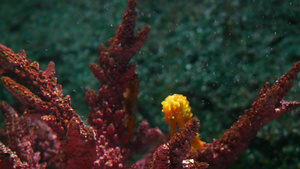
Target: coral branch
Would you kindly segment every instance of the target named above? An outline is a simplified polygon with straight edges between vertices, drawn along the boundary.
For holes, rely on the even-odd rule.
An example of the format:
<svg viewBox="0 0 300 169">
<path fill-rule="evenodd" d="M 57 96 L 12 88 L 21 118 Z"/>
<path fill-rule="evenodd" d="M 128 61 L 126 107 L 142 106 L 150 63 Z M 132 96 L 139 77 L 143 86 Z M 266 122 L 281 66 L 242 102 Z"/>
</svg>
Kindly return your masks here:
<svg viewBox="0 0 300 169">
<path fill-rule="evenodd" d="M 193 118 L 187 122 L 184 126 L 183 128 L 179 129 L 179 131 L 172 137 L 168 143 L 164 144 L 157 149 L 153 156 L 153 161 L 150 165 L 150 168 L 154 169 L 159 168 L 199 168 L 199 169 L 203 168 L 207 168 L 209 166 L 205 163 L 199 163 L 195 161 L 192 159 L 187 159 L 187 155 L 190 153 L 191 145 L 190 143 L 195 137 L 197 135 L 198 129 L 200 126 L 200 122 L 197 118 Z"/>
<path fill-rule="evenodd" d="M 62 86 L 59 84 L 57 84 L 57 78 L 53 75 L 55 75 L 55 66 L 54 62 L 50 62 L 47 69 L 45 71 L 39 70 L 39 64 L 36 62 L 32 62 L 28 59 L 27 59 L 25 51 L 23 50 L 18 54 L 16 54 L 10 49 L 0 44 L 0 55 L 1 53 L 0 65 L 6 65 L 0 68 L 0 72 L 4 75 L 1 79 L 4 85 L 22 104 L 28 108 L 25 112 L 30 114 L 34 116 L 38 115 L 43 117 L 50 125 L 55 126 L 61 135 L 62 136 L 67 132 L 67 128 L 71 119 L 75 117 L 80 121 L 80 125 L 84 126 L 83 122 L 78 114 L 74 111 L 70 105 L 71 101 L 69 96 L 64 97 L 62 90 Z M 81 128 L 87 131 L 81 133 L 92 133 L 83 127 Z M 50 117 L 56 117 L 54 118 L 48 118 Z M 90 136 L 89 139 L 93 139 Z"/>
<path fill-rule="evenodd" d="M 90 64 L 90 68 L 96 78 L 100 81 L 101 87 L 98 92 L 88 89 L 86 89 L 86 100 L 92 109 L 89 113 L 88 123 L 92 125 L 97 131 L 97 136 L 101 138 L 97 142 L 97 152 L 98 160 L 95 161 L 95 167 L 104 166 L 114 168 L 124 166 L 125 159 L 127 159 L 130 151 L 124 147 L 129 142 L 134 130 L 134 115 L 136 108 L 138 93 L 139 82 L 138 77 L 135 73 L 135 66 L 133 63 L 129 63 L 130 59 L 137 53 L 144 44 L 148 36 L 150 30 L 150 26 L 145 26 L 135 37 L 134 33 L 136 14 L 135 9 L 137 1 L 135 0 L 128 0 L 127 9 L 123 17 L 123 21 L 117 30 L 115 36 L 109 42 L 109 47 L 102 45 L 99 49 L 100 55 L 98 61 L 98 65 L 94 64 Z M 156 138 L 160 135 L 157 134 L 155 138 Z"/>
<path fill-rule="evenodd" d="M 138 134 L 137 135 L 132 142 L 131 149 L 133 151 L 136 153 L 138 153 L 142 151 L 147 146 L 152 143 L 156 141 L 156 139 L 162 136 L 164 136 L 158 127 L 152 128 L 150 128 L 150 124 L 145 120 L 139 124 L 138 130 Z"/>
<path fill-rule="evenodd" d="M 8 157 L 1 158 L 2 160 L 0 161 L 0 165 L 3 166 L 12 166 L 14 168 L 24 168 L 28 167 L 28 164 L 27 163 L 23 163 L 20 159 L 16 154 L 15 152 L 10 149 L 10 148 L 6 146 L 1 142 L 0 143 L 0 157 L 3 156 L 8 155 L 10 160 L 3 160 Z"/>
<path fill-rule="evenodd" d="M 2 104 L 3 112 L 9 111 L 9 113 L 4 113 L 6 120 L 6 132 L 1 129 L 1 134 L 8 138 L 9 148 L 17 149 L 15 135 L 20 135 L 25 132 L 15 132 L 17 125 L 23 126 L 26 131 L 32 128 L 30 123 L 43 127 L 48 130 L 48 128 L 55 133 L 60 145 L 60 150 L 57 155 L 61 161 L 54 167 L 73 168 L 80 166 L 86 168 L 121 168 L 126 167 L 126 161 L 130 155 L 129 147 L 133 145 L 131 138 L 134 132 L 135 122 L 135 114 L 138 95 L 139 79 L 135 72 L 135 65 L 129 61 L 140 49 L 144 44 L 150 31 L 150 26 L 145 26 L 136 36 L 134 32 L 135 27 L 136 13 L 135 9 L 137 4 L 137 0 L 129 0 L 126 11 L 123 17 L 123 21 L 117 30 L 115 36 L 109 42 L 108 48 L 103 45 L 99 48 L 100 53 L 98 61 L 98 64 L 91 64 L 90 68 L 95 77 L 100 81 L 101 86 L 98 92 L 88 89 L 86 91 L 86 99 L 92 110 L 89 113 L 88 122 L 91 127 L 85 125 L 78 114 L 72 109 L 70 96 L 64 96 L 61 85 L 57 83 L 57 79 L 55 76 L 55 66 L 54 62 L 50 62 L 46 71 L 39 70 L 39 63 L 28 60 L 24 49 L 17 54 L 3 45 L 0 45 L 0 73 L 4 76 L 1 78 L 4 85 L 25 107 L 24 113 L 19 117 L 17 112 L 12 109 L 6 102 Z M 17 152 L 20 159 L 26 161 L 30 167 L 35 164 L 39 165 L 43 157 L 37 158 L 36 150 L 31 146 L 36 139 L 39 140 L 39 136 L 34 136 L 39 132 L 34 129 L 33 133 L 30 133 L 23 137 L 29 139 L 28 135 L 33 137 L 32 140 L 28 140 L 24 142 L 19 142 L 22 146 L 21 150 Z M 134 138 L 134 143 L 141 144 L 140 148 L 145 146 L 156 139 L 161 136 L 161 132 L 158 128 L 152 129 L 142 123 L 138 136 Z M 41 164 L 48 167 L 45 159 Z M 38 152 L 45 153 L 46 149 Z M 149 139 L 145 141 L 142 137 L 144 137 Z M 28 156 L 24 155 L 26 151 Z"/>
<path fill-rule="evenodd" d="M 109 46 L 100 45 L 99 50 L 98 64 L 91 64 L 90 68 L 93 74 L 100 82 L 99 92 L 86 88 L 86 99 L 91 109 L 88 115 L 88 122 L 91 126 L 85 125 L 80 116 L 72 109 L 70 96 L 64 96 L 62 86 L 57 81 L 54 62 L 50 62 L 45 71 L 39 70 L 39 64 L 28 59 L 24 50 L 17 54 L 6 46 L 0 44 L 0 71 L 2 83 L 24 107 L 24 111 L 18 112 L 11 107 L 6 101 L 0 102 L 0 109 L 5 120 L 6 129 L 0 129 L 0 168 L 67 168 L 103 168 L 107 169 L 126 168 L 144 168 L 148 166 L 152 168 L 215 168 L 219 169 L 226 168 L 238 158 L 247 148 L 249 144 L 263 126 L 284 113 L 300 107 L 300 102 L 282 100 L 291 88 L 293 81 L 297 76 L 300 69 L 300 62 L 297 63 L 272 86 L 267 83 L 260 90 L 256 101 L 252 104 L 252 108 L 246 111 L 231 128 L 227 130 L 221 138 L 210 143 L 204 143 L 198 137 L 198 129 L 201 122 L 196 118 L 192 118 L 191 108 L 185 97 L 177 95 L 163 102 L 165 118 L 171 127 L 171 139 L 167 142 L 159 128 L 150 128 L 148 121 L 142 121 L 139 126 L 137 136 L 133 137 L 135 125 L 135 114 L 139 91 L 139 79 L 135 71 L 135 65 L 129 61 L 141 48 L 144 44 L 150 31 L 150 27 L 146 26 L 135 36 L 136 10 L 137 0 L 128 0 L 127 9 L 123 17 L 123 21 L 117 30 L 115 37 L 108 41 Z M 144 157 L 135 164 L 131 164 L 127 161 L 134 153 L 138 153 L 157 140 L 157 144 L 152 147 Z M 176 125 L 180 128 L 176 133 Z"/>
<path fill-rule="evenodd" d="M 280 78 L 276 82 L 271 88 L 268 83 L 260 90 L 257 101 L 252 104 L 252 109 L 246 110 L 244 115 L 239 117 L 238 121 L 229 129 L 225 133 L 221 139 L 217 140 L 210 144 L 206 144 L 206 147 L 204 151 L 199 151 L 198 157 L 196 159 L 199 161 L 203 161 L 208 162 L 211 168 L 225 168 L 236 160 L 242 152 L 244 152 L 247 148 L 252 139 L 256 136 L 258 130 L 259 130 L 266 124 L 270 121 L 278 117 L 282 114 L 289 111 L 300 107 L 300 102 L 295 102 L 283 101 L 284 96 L 285 96 L 292 86 L 292 81 L 296 78 L 298 73 L 300 70 L 300 62 L 297 62 L 291 69 Z"/>
<path fill-rule="evenodd" d="M 135 65 L 129 62 L 129 61 L 143 45 L 147 38 L 151 27 L 147 26 L 136 36 L 134 36 L 134 32 L 136 15 L 135 9 L 136 5 L 136 0 L 129 0 L 128 3 L 127 9 L 123 18 L 123 21 L 117 31 L 116 36 L 109 41 L 110 46 L 108 48 L 102 45 L 100 48 L 99 65 L 91 64 L 90 68 L 94 75 L 101 83 L 101 88 L 98 93 L 87 88 L 86 99 L 92 110 L 89 114 L 88 122 L 97 128 L 102 135 L 105 127 L 111 123 L 120 123 L 118 120 L 114 122 L 117 119 L 124 119 L 125 114 L 124 107 L 124 93 L 129 86 L 130 82 L 136 80 L 134 71 L 135 69 Z M 124 139 L 121 133 L 124 133 L 125 128 L 121 125 L 116 129 L 120 136 L 120 140 Z M 111 119 L 106 117 L 113 117 L 109 114 L 114 114 L 115 118 Z M 106 119 L 104 123 L 99 119 Z"/>
<path fill-rule="evenodd" d="M 9 154 L 12 160 L 10 165 L 15 167 L 26 168 L 46 168 L 46 166 L 54 166 L 59 165 L 59 161 L 54 160 L 60 152 L 60 144 L 58 140 L 56 135 L 48 125 L 44 122 L 40 120 L 35 118 L 31 118 L 24 116 L 19 117 L 15 110 L 11 107 L 5 102 L 1 102 L 0 109 L 3 114 L 5 118 L 7 129 L 5 134 L 8 139 L 9 147 L 6 147 L 2 142 L 1 149 L 2 153 Z"/>
</svg>

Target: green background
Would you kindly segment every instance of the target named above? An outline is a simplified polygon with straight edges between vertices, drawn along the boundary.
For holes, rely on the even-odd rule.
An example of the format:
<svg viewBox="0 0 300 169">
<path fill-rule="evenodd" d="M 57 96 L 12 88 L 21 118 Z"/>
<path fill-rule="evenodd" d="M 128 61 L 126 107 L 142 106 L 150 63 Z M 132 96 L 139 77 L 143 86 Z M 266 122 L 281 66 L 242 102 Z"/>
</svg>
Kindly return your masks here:
<svg viewBox="0 0 300 169">
<path fill-rule="evenodd" d="M 218 138 L 243 114 L 243 110 L 250 108 L 261 86 L 268 81 L 272 84 L 296 62 L 300 60 L 300 1 L 296 0 L 289 1 L 271 0 L 267 1 L 245 0 L 226 0 L 222 1 L 212 0 L 193 1 L 189 0 L 163 0 L 159 1 L 145 0 L 139 0 L 138 9 L 137 31 L 147 24 L 151 26 L 151 33 L 143 49 L 132 59 L 137 65 L 137 71 L 141 80 L 138 110 L 137 115 L 137 123 L 144 119 L 148 120 L 152 127 L 159 126 L 164 133 L 168 133 L 168 125 L 164 122 L 161 110 L 161 101 L 170 94 L 179 93 L 188 97 L 194 115 L 200 119 L 201 125 L 199 130 L 202 140 L 209 142 L 214 138 Z M 77 0 L 51 0 L 47 1 L 33 0 L 2 0 L 0 7 L 0 42 L 17 52 L 22 49 L 26 50 L 28 58 L 39 62 L 43 71 L 49 62 L 54 60 L 56 67 L 58 82 L 63 85 L 64 95 L 71 95 L 73 107 L 85 120 L 89 109 L 85 101 L 84 87 L 98 89 L 99 85 L 88 68 L 89 63 L 95 63 L 97 59 L 97 49 L 100 44 L 106 44 L 109 39 L 114 36 L 115 31 L 122 20 L 122 16 L 126 8 L 126 1 L 116 0 L 89 0 L 85 1 Z M 231 168 L 300 168 L 300 119 L 298 110 L 286 114 L 273 121 L 264 127 L 253 141 L 249 148 Z M 299 100 L 300 82 L 298 79 L 286 100 Z M 0 100 L 7 100 L 14 106 L 10 93 L 0 85 Z"/>
</svg>

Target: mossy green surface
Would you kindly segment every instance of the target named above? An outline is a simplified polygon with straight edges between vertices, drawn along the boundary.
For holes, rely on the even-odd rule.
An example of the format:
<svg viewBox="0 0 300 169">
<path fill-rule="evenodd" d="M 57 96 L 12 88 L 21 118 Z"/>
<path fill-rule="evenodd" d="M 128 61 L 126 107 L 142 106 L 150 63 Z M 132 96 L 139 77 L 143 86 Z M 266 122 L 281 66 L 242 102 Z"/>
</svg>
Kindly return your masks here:
<svg viewBox="0 0 300 169">
<path fill-rule="evenodd" d="M 199 132 L 203 141 L 211 142 L 213 138 L 217 138 L 237 120 L 238 116 L 243 114 L 243 110 L 250 108 L 261 86 L 268 81 L 272 84 L 296 62 L 300 60 L 300 1 L 280 1 L 276 0 L 264 1 L 243 1 L 233 0 L 217 1 L 213 0 L 193 1 L 160 1 L 140 0 L 138 6 L 137 31 L 147 24 L 151 25 L 151 32 L 145 45 L 133 60 L 137 65 L 137 71 L 141 80 L 139 102 L 137 116 L 138 121 L 145 119 L 149 121 L 152 127 L 159 126 L 167 134 L 169 126 L 164 122 L 161 110 L 161 101 L 170 94 L 179 93 L 188 97 L 194 115 L 200 119 L 201 125 Z M 89 109 L 84 98 L 85 94 L 84 87 L 97 89 L 99 85 L 88 68 L 89 63 L 95 63 L 97 59 L 97 49 L 99 45 L 107 42 L 113 35 L 121 21 L 126 7 L 126 1 L 109 0 L 89 1 L 72 0 L 74 1 L 3 0 L 0 7 L 0 42 L 17 52 L 21 49 L 25 49 L 29 58 L 38 61 L 44 70 L 49 61 L 55 61 L 58 81 L 63 87 L 65 95 L 71 95 L 73 107 L 85 120 Z M 300 123 L 298 110 L 284 115 L 273 121 L 262 129 L 249 148 L 231 168 L 300 168 Z M 300 100 L 299 94 L 300 90 L 298 79 L 286 100 Z M 11 100 L 11 96 L 1 85 L 0 100 Z"/>
</svg>

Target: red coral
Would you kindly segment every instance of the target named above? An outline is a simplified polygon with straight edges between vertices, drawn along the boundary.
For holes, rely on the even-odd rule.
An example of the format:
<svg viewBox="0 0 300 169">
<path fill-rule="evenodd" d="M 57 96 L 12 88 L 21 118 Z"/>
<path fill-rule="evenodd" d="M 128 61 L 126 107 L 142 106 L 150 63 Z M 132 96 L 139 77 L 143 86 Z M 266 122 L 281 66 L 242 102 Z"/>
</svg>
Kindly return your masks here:
<svg viewBox="0 0 300 169">
<path fill-rule="evenodd" d="M 218 169 L 226 168 L 235 161 L 237 160 L 241 153 L 245 151 L 253 138 L 256 136 L 258 130 L 259 130 L 265 125 L 272 120 L 279 117 L 281 114 L 300 107 L 300 102 L 292 102 L 283 100 L 284 97 L 292 87 L 292 82 L 297 76 L 300 69 L 300 62 L 297 62 L 290 70 L 277 80 L 275 84 L 271 87 L 269 87 L 269 83 L 264 84 L 258 95 L 257 101 L 252 104 L 252 109 L 246 110 L 244 115 L 239 117 L 238 121 L 229 129 L 224 134 L 220 139 L 212 141 L 214 143 L 206 143 L 203 150 L 193 151 L 189 151 L 190 147 L 186 145 L 182 141 L 188 140 L 190 143 L 190 139 L 186 138 L 186 135 L 193 135 L 193 133 L 179 131 L 170 141 L 159 148 L 154 155 L 152 164 L 151 165 L 152 168 L 176 168 L 184 166 L 188 163 L 188 167 L 194 168 L 194 163 L 199 167 L 206 167 Z M 193 122 L 189 121 L 185 126 L 187 128 Z M 173 151 L 174 147 L 177 147 L 176 151 Z M 194 160 L 191 163 L 190 159 Z"/>
<path fill-rule="evenodd" d="M 123 21 L 117 31 L 116 36 L 109 41 L 109 49 L 102 45 L 100 48 L 99 65 L 91 64 L 90 69 L 101 84 L 101 88 L 98 92 L 87 89 L 86 96 L 87 101 L 92 109 L 89 113 L 88 121 L 92 126 L 86 126 L 79 115 L 74 111 L 70 104 L 71 102 L 70 96 L 64 96 L 61 85 L 57 83 L 57 79 L 55 76 L 55 66 L 54 62 L 50 62 L 46 71 L 39 70 L 39 63 L 28 60 L 24 50 L 22 50 L 17 55 L 10 49 L 0 44 L 0 72 L 3 76 L 1 79 L 3 84 L 26 108 L 22 116 L 19 117 L 17 113 L 6 102 L 2 102 L 1 108 L 6 118 L 6 130 L 1 129 L 0 134 L 7 138 L 4 143 L 0 143 L 0 163 L 9 168 L 30 168 L 38 167 L 43 168 L 47 167 L 62 168 L 123 168 L 127 166 L 126 161 L 131 153 L 128 148 L 134 143 L 129 141 L 134 131 L 134 114 L 137 101 L 139 83 L 138 76 L 134 73 L 135 65 L 129 62 L 130 60 L 144 44 L 150 31 L 150 27 L 146 26 L 134 37 L 134 32 L 136 16 L 135 8 L 137 3 L 136 0 L 129 0 L 127 9 L 123 18 Z M 150 143 L 148 139 L 146 143 L 141 137 L 145 136 L 153 141 L 162 134 L 158 128 L 152 129 L 148 126 L 141 127 L 139 133 L 134 142 L 141 144 L 140 148 Z M 9 154 L 10 158 L 5 157 L 5 154 Z M 145 126 L 143 122 L 141 126 Z"/>
<path fill-rule="evenodd" d="M 28 59 L 26 57 L 25 51 L 22 50 L 19 54 L 15 54 L 12 50 L 0 44 L 1 64 L 7 65 L 0 68 L 0 72 L 4 75 L 1 79 L 5 87 L 20 101 L 27 108 L 24 113 L 24 119 L 26 116 L 27 122 L 31 118 L 39 118 L 46 122 L 56 134 L 61 143 L 60 143 L 63 149 L 63 157 L 64 166 L 69 166 L 67 161 L 74 155 L 72 150 L 79 146 L 86 147 L 94 149 L 95 141 L 95 137 L 93 129 L 86 126 L 85 125 L 78 114 L 74 111 L 70 105 L 71 101 L 69 96 L 64 97 L 62 93 L 62 86 L 57 83 L 57 79 L 55 76 L 55 67 L 54 62 L 50 62 L 47 69 L 44 71 L 39 70 L 39 64 L 36 62 L 32 62 Z M 87 149 L 75 155 L 75 156 L 79 156 L 83 154 L 90 154 L 95 157 L 96 153 Z M 81 158 L 87 166 L 93 162 L 92 158 L 90 158 L 86 155 Z M 68 134 L 73 132 L 79 133 L 76 137 L 72 137 Z M 67 135 L 72 142 L 65 141 Z M 77 127 L 71 126 L 75 120 Z M 25 127 L 31 123 L 25 123 Z M 78 160 L 73 163 L 76 165 Z M 26 159 L 24 156 L 20 159 Z M 21 124 L 18 123 L 15 127 Z M 67 146 L 71 149 L 66 149 Z M 82 162 L 78 163 L 82 165 Z"/>
<path fill-rule="evenodd" d="M 71 101 L 69 96 L 64 97 L 62 90 L 62 86 L 59 84 L 57 84 L 57 78 L 53 75 L 55 75 L 55 66 L 54 62 L 50 62 L 47 69 L 45 71 L 39 70 L 39 64 L 36 62 L 32 62 L 28 59 L 27 59 L 25 51 L 21 50 L 19 54 L 15 54 L 12 50 L 0 44 L 0 52 L 1 56 L 0 63 L 5 66 L 1 66 L 0 71 L 3 76 L 1 79 L 3 84 L 23 105 L 27 107 L 25 114 L 38 115 L 43 116 L 50 125 L 56 127 L 56 131 L 63 135 L 67 132 L 69 121 L 73 118 L 78 118 L 82 126 L 83 122 L 78 114 L 74 111 L 70 105 Z"/>
<path fill-rule="evenodd" d="M 123 125 L 117 126 L 124 118 L 125 114 L 124 107 L 124 94 L 129 86 L 130 82 L 137 80 L 137 76 L 134 72 L 136 66 L 132 63 L 129 63 L 130 60 L 144 44 L 148 36 L 150 30 L 150 26 L 145 26 L 138 34 L 137 36 L 134 36 L 135 21 L 136 15 L 135 9 L 136 5 L 136 0 L 129 0 L 127 9 L 123 18 L 123 21 L 117 31 L 116 36 L 109 41 L 110 46 L 108 48 L 102 45 L 100 48 L 100 55 L 98 61 L 100 65 L 92 64 L 91 63 L 90 68 L 96 78 L 100 81 L 101 87 L 98 93 L 87 88 L 86 99 L 93 110 L 89 112 L 89 117 L 88 121 L 90 124 L 98 129 L 99 134 L 102 134 L 106 127 L 110 125 L 114 128 L 119 135 L 119 139 L 123 140 L 126 134 L 122 134 L 125 130 Z M 105 121 L 100 120 L 105 118 Z M 138 88 L 137 84 L 136 88 Z"/>
<path fill-rule="evenodd" d="M 164 144 L 157 149 L 153 156 L 153 160 L 151 163 L 149 168 L 153 169 L 162 168 L 197 168 L 201 169 L 202 168 L 204 169 L 208 167 L 208 163 L 200 163 L 191 158 L 187 158 L 190 152 L 191 148 L 191 142 L 195 137 L 197 135 L 198 129 L 200 126 L 200 122 L 197 118 L 193 118 L 187 122 L 184 126 L 183 128 L 179 129 L 179 131 L 172 137 L 168 143 Z"/>
<path fill-rule="evenodd" d="M 24 116 L 19 117 L 16 111 L 5 102 L 3 101 L 0 105 L 1 112 L 2 112 L 5 118 L 7 129 L 5 135 L 8 138 L 7 142 L 8 142 L 9 149 L 6 150 L 2 149 L 2 153 L 8 153 L 13 160 L 13 166 L 23 168 L 43 168 L 60 165 L 61 161 L 55 160 L 57 155 L 60 153 L 60 144 L 58 140 L 56 135 L 52 130 L 46 123 L 41 120 L 35 118 L 31 118 Z"/>
<path fill-rule="evenodd" d="M 148 36 L 151 27 L 145 26 L 135 37 L 134 32 L 136 16 L 135 8 L 137 0 L 129 0 L 123 21 L 117 31 L 116 36 L 109 41 L 109 47 L 102 46 L 99 48 L 100 54 L 98 61 L 99 65 L 91 64 L 90 68 L 94 75 L 100 82 L 101 86 L 98 92 L 88 89 L 86 91 L 86 99 L 92 110 L 89 113 L 88 121 L 91 126 L 85 125 L 78 114 L 72 109 L 70 96 L 64 96 L 61 85 L 56 82 L 54 62 L 50 62 L 46 71 L 39 70 L 39 64 L 28 59 L 23 49 L 17 55 L 10 49 L 0 44 L 0 71 L 2 83 L 25 107 L 24 113 L 18 113 L 4 101 L 0 103 L 0 109 L 5 119 L 6 129 L 0 129 L 0 135 L 5 138 L 0 144 L 0 164 L 2 168 L 113 168 L 143 168 L 149 164 L 149 159 L 153 159 L 149 166 L 153 168 L 225 168 L 236 160 L 242 152 L 246 150 L 250 142 L 255 136 L 258 130 L 270 121 L 278 117 L 282 114 L 300 106 L 300 102 L 283 101 L 283 99 L 292 86 L 293 81 L 300 70 L 300 62 L 297 63 L 270 88 L 268 82 L 259 93 L 257 101 L 253 104 L 251 109 L 246 111 L 221 138 L 211 143 L 206 143 L 203 150 L 191 150 L 191 142 L 196 136 L 200 123 L 198 119 L 192 118 L 166 143 L 161 138 L 162 145 L 157 144 L 147 153 L 143 159 L 131 165 L 126 162 L 133 153 L 138 153 L 148 145 L 162 135 L 161 131 L 157 128 L 150 129 L 148 122 L 144 121 L 139 126 L 138 135 L 131 140 L 134 129 L 134 113 L 136 109 L 139 83 L 138 76 L 134 73 L 135 65 L 129 61 L 144 44 Z M 157 148 L 152 158 L 153 151 Z"/>
<path fill-rule="evenodd" d="M 148 36 L 150 30 L 150 26 L 146 26 L 134 37 L 134 33 L 136 14 L 135 9 L 137 1 L 133 0 L 129 0 L 128 3 L 127 9 L 123 17 L 123 21 L 117 31 L 116 36 L 109 41 L 109 46 L 108 48 L 102 45 L 99 50 L 100 54 L 98 61 L 100 65 L 92 64 L 91 63 L 90 68 L 96 78 L 100 81 L 101 87 L 98 92 L 88 89 L 86 93 L 86 99 L 92 109 L 89 113 L 88 121 L 97 131 L 97 137 L 101 137 L 97 142 L 97 155 L 98 159 L 95 163 L 95 166 L 105 166 L 113 168 L 119 167 L 122 168 L 130 152 L 124 145 L 128 143 L 134 130 L 134 113 L 137 100 L 139 83 L 138 78 L 134 71 L 136 66 L 132 63 L 129 63 L 130 59 L 138 52 L 145 42 Z M 156 138 L 161 134 L 157 134 L 154 138 Z"/>
<path fill-rule="evenodd" d="M 138 134 L 135 138 L 133 142 L 137 145 L 142 146 L 142 147 L 148 145 L 150 143 L 151 143 L 160 136 L 162 135 L 162 134 L 158 127 L 152 128 L 150 128 L 150 124 L 145 120 L 141 122 L 138 129 Z M 140 151 L 140 148 L 139 149 Z"/>
<path fill-rule="evenodd" d="M 214 140 L 214 142 L 210 144 L 206 144 L 206 147 L 204 151 L 199 151 L 195 158 L 199 161 L 204 161 L 209 163 L 211 168 L 217 168 L 215 169 L 225 168 L 236 160 L 242 152 L 243 153 L 247 148 L 251 141 L 256 135 L 258 130 L 259 130 L 270 121 L 278 117 L 282 114 L 289 111 L 300 107 L 300 102 L 296 102 L 284 101 L 283 99 L 290 89 L 291 89 L 293 80 L 297 77 L 298 73 L 300 70 L 300 62 L 297 62 L 290 70 L 277 80 L 275 84 L 270 88 L 268 83 L 260 90 L 257 101 L 252 104 L 252 109 L 246 110 L 244 115 L 239 117 L 238 121 L 234 123 L 232 127 L 226 131 L 222 137 L 218 140 Z"/>
</svg>

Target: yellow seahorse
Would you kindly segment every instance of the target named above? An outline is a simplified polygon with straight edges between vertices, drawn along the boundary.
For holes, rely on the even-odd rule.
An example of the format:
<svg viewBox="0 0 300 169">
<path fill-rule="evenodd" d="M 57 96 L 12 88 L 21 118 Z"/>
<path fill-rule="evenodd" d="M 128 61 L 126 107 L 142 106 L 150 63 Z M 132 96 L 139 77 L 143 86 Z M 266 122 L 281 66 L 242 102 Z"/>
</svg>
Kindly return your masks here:
<svg viewBox="0 0 300 169">
<path fill-rule="evenodd" d="M 191 106 L 190 108 L 189 102 L 185 96 L 179 94 L 175 94 L 167 97 L 162 103 L 163 108 L 162 110 L 165 114 L 164 120 L 170 125 L 170 137 L 174 137 L 173 136 L 176 132 L 176 125 L 180 128 L 184 127 L 184 124 L 189 121 L 192 117 L 193 115 L 191 111 Z M 199 135 L 198 132 L 195 138 L 195 139 L 191 141 L 192 150 L 193 149 L 199 150 L 203 149 L 205 142 L 204 142 L 199 139 Z"/>
</svg>

